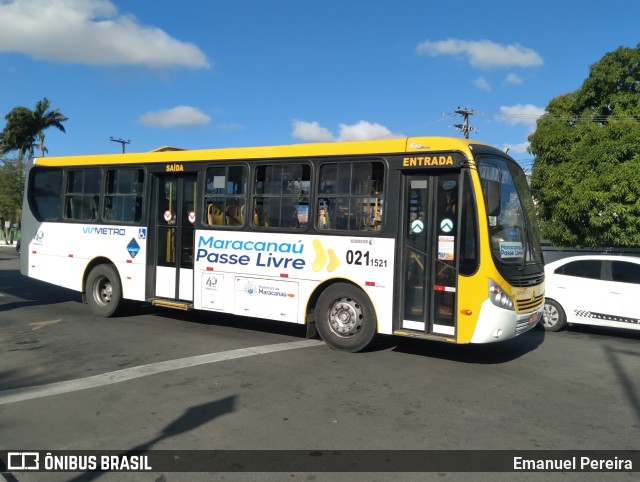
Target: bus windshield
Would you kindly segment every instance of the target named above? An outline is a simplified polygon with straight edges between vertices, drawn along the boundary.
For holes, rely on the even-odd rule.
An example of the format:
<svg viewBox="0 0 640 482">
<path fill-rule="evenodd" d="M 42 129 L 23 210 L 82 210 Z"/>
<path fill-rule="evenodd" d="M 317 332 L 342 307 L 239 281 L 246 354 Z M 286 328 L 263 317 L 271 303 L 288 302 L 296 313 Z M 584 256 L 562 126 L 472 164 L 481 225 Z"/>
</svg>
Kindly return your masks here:
<svg viewBox="0 0 640 482">
<path fill-rule="evenodd" d="M 499 207 L 493 212 L 488 212 L 488 219 L 491 251 L 495 260 L 502 265 L 514 266 L 523 266 L 530 263 L 542 263 L 542 252 L 539 241 L 538 225 L 530 192 L 524 172 L 514 163 L 495 157 L 478 157 L 478 168 L 485 197 L 487 199 L 488 186 L 492 183 L 499 183 Z"/>
</svg>

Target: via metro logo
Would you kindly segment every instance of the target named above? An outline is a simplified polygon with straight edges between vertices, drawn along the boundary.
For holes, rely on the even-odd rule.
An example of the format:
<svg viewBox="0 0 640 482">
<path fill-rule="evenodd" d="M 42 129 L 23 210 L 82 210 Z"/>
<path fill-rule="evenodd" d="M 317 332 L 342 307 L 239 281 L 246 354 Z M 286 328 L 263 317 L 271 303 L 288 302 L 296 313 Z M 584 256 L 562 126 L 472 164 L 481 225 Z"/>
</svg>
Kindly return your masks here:
<svg viewBox="0 0 640 482">
<path fill-rule="evenodd" d="M 337 256 L 334 251 L 330 248 L 327 250 L 325 250 L 321 242 L 317 239 L 313 240 L 313 245 L 315 252 L 316 257 L 312 265 L 313 272 L 318 272 L 326 266 L 327 272 L 332 272 L 339 266 L 340 262 Z"/>
</svg>

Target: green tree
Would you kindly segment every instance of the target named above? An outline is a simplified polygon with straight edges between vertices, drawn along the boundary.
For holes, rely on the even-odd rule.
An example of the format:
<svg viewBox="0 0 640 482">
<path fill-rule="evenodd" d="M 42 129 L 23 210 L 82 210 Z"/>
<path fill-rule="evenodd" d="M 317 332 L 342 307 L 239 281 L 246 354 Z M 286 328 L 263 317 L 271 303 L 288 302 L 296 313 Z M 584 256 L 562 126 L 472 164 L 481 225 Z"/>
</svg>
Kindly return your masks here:
<svg viewBox="0 0 640 482">
<path fill-rule="evenodd" d="M 589 76 L 578 90 L 553 98 L 546 108 L 546 113 L 538 120 L 536 131 L 529 136 L 530 151 L 536 156 L 532 168 L 531 184 L 536 201 L 543 236 L 558 246 L 595 247 L 621 247 L 640 246 L 640 44 L 635 48 L 620 48 L 604 56 L 590 68 Z"/>
<path fill-rule="evenodd" d="M 11 237 L 7 235 L 5 227 L 5 222 L 9 222 L 10 225 L 19 224 L 21 215 L 22 200 L 24 187 L 24 168 L 21 158 L 15 159 L 0 159 L 0 229 L 6 244 L 9 244 L 8 239 Z"/>
<path fill-rule="evenodd" d="M 5 153 L 17 150 L 21 160 L 26 155 L 33 157 L 34 149 L 39 149 L 43 157 L 47 151 L 44 142 L 44 131 L 53 126 L 62 132 L 66 132 L 63 123 L 69 119 L 58 111 L 59 109 L 50 110 L 51 104 L 46 97 L 36 103 L 33 111 L 25 107 L 20 106 L 13 109 L 5 116 L 6 124 L 0 135 L 0 152 Z"/>
</svg>

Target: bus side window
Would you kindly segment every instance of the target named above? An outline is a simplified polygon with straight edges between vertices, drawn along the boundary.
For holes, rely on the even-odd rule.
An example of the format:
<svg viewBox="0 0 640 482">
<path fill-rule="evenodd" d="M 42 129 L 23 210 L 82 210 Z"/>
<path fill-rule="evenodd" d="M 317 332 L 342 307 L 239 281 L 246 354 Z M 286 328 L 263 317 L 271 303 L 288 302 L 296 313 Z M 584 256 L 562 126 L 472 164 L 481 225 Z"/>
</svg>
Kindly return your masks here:
<svg viewBox="0 0 640 482">
<path fill-rule="evenodd" d="M 379 231 L 382 227 L 382 207 L 384 203 L 384 189 L 385 166 L 381 161 L 360 161 L 348 162 L 342 161 L 322 164 L 319 171 L 318 191 L 322 197 L 318 199 L 318 211 L 316 220 L 318 229 L 325 230 L 358 231 Z"/>
<path fill-rule="evenodd" d="M 65 192 L 65 218 L 78 221 L 94 221 L 98 219 L 98 210 L 101 179 L 102 174 L 100 169 L 82 169 L 76 170 L 74 169 L 67 172 L 67 180 Z"/>
<path fill-rule="evenodd" d="M 113 213 L 112 198 L 107 196 L 105 196 L 104 204 L 103 217 L 105 221 L 109 221 L 113 220 Z"/>
<path fill-rule="evenodd" d="M 112 223 L 137 223 L 141 221 L 142 217 L 144 184 L 144 171 L 141 169 L 134 168 L 130 169 L 107 170 L 106 177 L 102 216 L 104 221 Z"/>
<path fill-rule="evenodd" d="M 60 199 L 63 188 L 62 181 L 62 171 L 59 169 L 39 171 L 34 170 L 31 177 L 28 192 L 28 200 L 36 218 L 40 221 L 47 219 L 58 219 L 60 216 L 61 204 Z"/>
<path fill-rule="evenodd" d="M 91 210 L 91 220 L 97 220 L 99 212 L 99 199 L 100 199 L 98 195 L 94 195 L 92 199 Z"/>
<path fill-rule="evenodd" d="M 479 265 L 478 234 L 476 212 L 477 212 L 475 200 L 473 194 L 471 177 L 468 171 L 464 171 L 464 186 L 462 206 L 461 210 L 460 243 L 460 250 L 459 272 L 463 275 L 471 275 L 476 271 Z"/>
<path fill-rule="evenodd" d="M 248 175 L 246 166 L 240 165 L 209 167 L 206 176 L 204 223 L 213 226 L 228 226 L 237 228 L 243 226 L 245 221 L 246 184 Z"/>
<path fill-rule="evenodd" d="M 308 225 L 311 177 L 311 166 L 307 163 L 275 163 L 277 164 L 261 165 L 257 166 L 255 171 L 256 181 L 254 189 L 254 211 L 253 226 L 264 227 L 288 229 L 299 229 L 304 228 Z"/>
<path fill-rule="evenodd" d="M 281 212 L 281 227 L 293 227 L 295 228 L 299 227 L 298 216 L 297 208 L 293 205 L 283 204 Z"/>
<path fill-rule="evenodd" d="M 136 197 L 135 204 L 134 219 L 137 223 L 138 220 L 142 219 L 142 198 L 140 197 Z"/>
</svg>

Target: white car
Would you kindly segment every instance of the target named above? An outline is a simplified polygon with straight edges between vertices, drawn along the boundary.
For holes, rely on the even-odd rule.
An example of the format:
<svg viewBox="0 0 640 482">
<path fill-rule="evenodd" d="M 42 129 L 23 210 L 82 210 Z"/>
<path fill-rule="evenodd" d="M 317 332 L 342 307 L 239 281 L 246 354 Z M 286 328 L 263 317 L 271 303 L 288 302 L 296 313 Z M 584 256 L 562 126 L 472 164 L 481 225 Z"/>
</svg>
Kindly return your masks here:
<svg viewBox="0 0 640 482">
<path fill-rule="evenodd" d="M 545 265 L 545 299 L 543 325 L 547 331 L 559 331 L 569 324 L 584 324 L 640 330 L 640 257 L 608 255 L 587 255 L 569 257 Z"/>
</svg>

